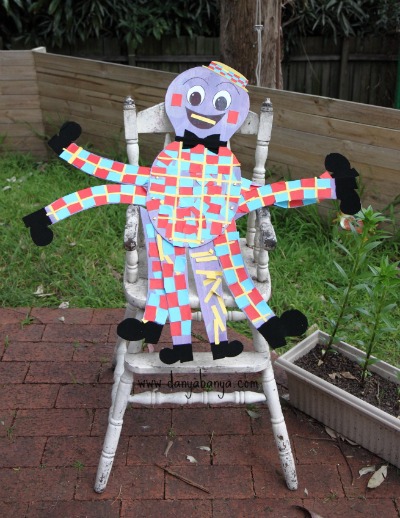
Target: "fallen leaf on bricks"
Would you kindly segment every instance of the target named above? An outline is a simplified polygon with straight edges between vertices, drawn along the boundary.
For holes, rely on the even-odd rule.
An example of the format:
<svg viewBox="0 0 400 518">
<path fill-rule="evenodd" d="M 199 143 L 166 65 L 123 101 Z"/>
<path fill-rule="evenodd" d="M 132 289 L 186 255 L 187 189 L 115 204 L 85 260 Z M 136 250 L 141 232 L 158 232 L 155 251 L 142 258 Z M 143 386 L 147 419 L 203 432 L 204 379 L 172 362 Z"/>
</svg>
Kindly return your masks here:
<svg viewBox="0 0 400 518">
<path fill-rule="evenodd" d="M 383 483 L 387 476 L 387 470 L 388 466 L 384 465 L 373 474 L 369 480 L 367 486 L 368 488 L 373 489 L 378 487 Z"/>
<path fill-rule="evenodd" d="M 325 430 L 326 432 L 331 438 L 336 439 L 337 439 L 338 436 L 336 432 L 328 427 L 325 427 Z"/>
<path fill-rule="evenodd" d="M 251 410 L 246 410 L 247 414 L 253 419 L 257 419 L 258 418 L 262 416 L 258 413 Z"/>
<path fill-rule="evenodd" d="M 169 440 L 167 444 L 166 448 L 164 452 L 164 456 L 167 457 L 170 449 L 172 446 L 173 445 L 173 441 L 171 440 Z"/>
<path fill-rule="evenodd" d="M 295 505 L 291 507 L 298 509 L 307 513 L 307 516 L 311 518 L 324 518 L 319 514 L 314 512 L 302 506 L 296 505 Z"/>
<path fill-rule="evenodd" d="M 374 473 L 376 471 L 376 467 L 374 466 L 367 466 L 365 467 L 360 469 L 359 472 L 360 477 L 366 474 L 370 473 Z"/>
<path fill-rule="evenodd" d="M 192 463 L 197 463 L 197 460 L 192 456 L 188 455 L 186 456 L 187 460 L 188 460 Z"/>
</svg>

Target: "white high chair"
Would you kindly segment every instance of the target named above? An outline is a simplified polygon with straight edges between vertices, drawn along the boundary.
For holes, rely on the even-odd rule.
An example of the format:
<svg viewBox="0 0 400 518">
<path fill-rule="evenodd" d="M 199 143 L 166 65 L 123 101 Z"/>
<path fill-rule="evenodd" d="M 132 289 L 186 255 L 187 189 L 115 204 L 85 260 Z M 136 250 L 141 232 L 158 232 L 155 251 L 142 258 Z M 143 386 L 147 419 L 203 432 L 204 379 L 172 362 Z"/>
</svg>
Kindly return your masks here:
<svg viewBox="0 0 400 518">
<path fill-rule="evenodd" d="M 108 425 L 94 488 L 99 494 L 105 489 L 112 466 L 122 427 L 124 414 L 128 403 L 155 405 L 166 403 L 179 405 L 196 403 L 211 404 L 231 403 L 240 404 L 252 404 L 266 401 L 270 412 L 273 431 L 286 483 L 290 490 L 297 489 L 296 470 L 286 426 L 282 412 L 270 357 L 268 344 L 256 329 L 252 328 L 254 352 L 243 352 L 237 357 L 213 360 L 211 352 L 193 352 L 194 361 L 167 365 L 160 361 L 158 352 L 142 352 L 142 342 L 127 342 L 118 338 L 114 360 L 114 381 Z M 151 391 L 132 394 L 134 376 L 151 375 L 199 374 L 200 370 L 202 374 L 212 374 L 225 375 L 241 373 L 261 373 L 263 393 L 248 391 L 225 392 L 223 398 L 216 392 L 193 393 L 189 399 L 185 392 L 165 393 Z M 124 278 L 124 289 L 127 301 L 126 318 L 142 319 L 147 295 L 147 260 L 145 247 L 138 245 L 139 237 L 140 211 L 138 207 L 130 206 L 127 211 L 127 219 L 124 242 L 127 251 Z M 262 209 L 248 216 L 247 237 L 241 240 L 241 251 L 250 274 L 257 288 L 267 301 L 271 293 L 271 282 L 268 267 L 268 251 L 276 247 L 276 237 L 271 223 L 268 209 Z M 170 142 L 170 134 L 173 130 L 162 103 L 137 113 L 134 101 L 129 96 L 124 103 L 124 123 L 129 163 L 137 165 L 139 157 L 138 134 L 166 133 L 165 145 Z M 237 133 L 245 135 L 256 135 L 257 140 L 252 181 L 261 185 L 265 183 L 265 167 L 272 127 L 273 113 L 271 101 L 267 98 L 261 107 L 260 115 L 251 112 Z M 193 320 L 203 320 L 193 278 L 189 274 L 190 298 Z M 223 298 L 227 308 L 236 307 L 234 299 L 225 285 Z M 234 321 L 245 320 L 245 316 L 240 310 L 230 310 L 226 319 Z"/>
</svg>

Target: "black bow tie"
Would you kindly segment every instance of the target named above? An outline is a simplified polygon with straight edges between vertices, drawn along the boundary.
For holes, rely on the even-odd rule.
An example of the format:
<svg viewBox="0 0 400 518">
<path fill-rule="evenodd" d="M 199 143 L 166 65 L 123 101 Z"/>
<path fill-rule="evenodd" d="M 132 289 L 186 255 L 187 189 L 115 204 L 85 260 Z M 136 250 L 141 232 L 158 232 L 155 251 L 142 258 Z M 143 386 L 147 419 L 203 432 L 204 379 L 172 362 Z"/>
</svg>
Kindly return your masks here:
<svg viewBox="0 0 400 518">
<path fill-rule="evenodd" d="M 218 154 L 219 147 L 226 147 L 228 142 L 220 141 L 218 134 L 209 135 L 203 139 L 199 137 L 193 133 L 187 130 L 185 130 L 183 137 L 177 136 L 175 140 L 179 142 L 183 142 L 182 149 L 192 148 L 199 144 L 204 145 L 207 149 L 216 154 Z"/>
</svg>

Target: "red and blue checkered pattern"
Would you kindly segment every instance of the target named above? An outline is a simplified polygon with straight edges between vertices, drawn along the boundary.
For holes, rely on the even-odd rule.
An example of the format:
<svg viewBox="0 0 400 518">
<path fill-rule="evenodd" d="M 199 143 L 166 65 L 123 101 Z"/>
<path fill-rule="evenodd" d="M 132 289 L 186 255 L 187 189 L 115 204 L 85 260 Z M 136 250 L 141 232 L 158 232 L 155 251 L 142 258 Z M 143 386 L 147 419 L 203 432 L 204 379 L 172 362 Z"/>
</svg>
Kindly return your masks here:
<svg viewBox="0 0 400 518">
<path fill-rule="evenodd" d="M 128 204 L 145 205 L 146 193 L 144 187 L 133 185 L 101 185 L 84 189 L 65 196 L 57 200 L 45 207 L 46 212 L 52 222 L 55 223 L 84 210 L 91 208 L 109 204 Z"/>
<path fill-rule="evenodd" d="M 178 247 L 197 247 L 209 242 L 221 234 L 233 219 L 237 211 L 241 188 L 240 164 L 228 148 L 221 148 L 218 155 L 209 151 L 202 145 L 183 151 L 181 142 L 172 142 L 158 156 L 151 169 L 149 187 L 146 206 L 153 224 L 162 237 Z"/>
<path fill-rule="evenodd" d="M 247 269 L 244 263 L 239 244 L 239 234 L 236 229 L 236 225 L 233 221 L 223 234 L 215 240 L 215 252 L 218 258 L 227 284 L 234 297 L 239 308 L 245 313 L 252 324 L 257 328 L 274 315 L 273 312 L 255 286 Z"/>
<path fill-rule="evenodd" d="M 72 142 L 60 155 L 61 158 L 78 169 L 92 176 L 117 183 L 124 184 L 130 184 L 140 186 L 144 186 L 148 184 L 150 168 L 146 167 L 127 164 L 101 157 L 86 150 Z"/>
<path fill-rule="evenodd" d="M 336 199 L 335 180 L 329 177 L 317 177 L 285 182 L 283 181 L 261 186 L 257 185 L 246 179 L 242 179 L 242 188 L 241 197 L 239 203 L 239 216 L 263 207 L 274 205 L 284 208 L 293 208 L 316 203 L 324 199 Z"/>
</svg>

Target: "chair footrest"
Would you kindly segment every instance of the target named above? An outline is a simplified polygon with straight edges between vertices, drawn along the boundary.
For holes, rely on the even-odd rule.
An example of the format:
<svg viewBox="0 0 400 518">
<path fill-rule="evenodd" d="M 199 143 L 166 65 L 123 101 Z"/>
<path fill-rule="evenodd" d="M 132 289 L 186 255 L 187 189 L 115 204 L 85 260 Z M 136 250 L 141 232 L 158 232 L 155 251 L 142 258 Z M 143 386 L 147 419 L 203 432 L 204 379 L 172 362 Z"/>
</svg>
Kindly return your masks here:
<svg viewBox="0 0 400 518">
<path fill-rule="evenodd" d="M 129 403 L 148 405 L 177 404 L 177 405 L 196 404 L 238 404 L 238 405 L 259 403 L 267 401 L 264 393 L 258 393 L 251 391 L 217 392 L 192 392 L 189 390 L 186 392 L 164 393 L 156 391 L 149 391 L 137 394 L 131 395 L 128 400 Z"/>
<path fill-rule="evenodd" d="M 127 369 L 134 373 L 145 375 L 146 374 L 171 374 L 169 372 L 190 374 L 191 373 L 197 373 L 201 370 L 202 373 L 246 373 L 259 372 L 266 369 L 270 361 L 270 357 L 269 352 L 257 353 L 259 352 L 242 352 L 239 356 L 231 358 L 226 358 L 219 360 L 213 360 L 211 352 L 195 352 L 193 361 L 168 365 L 160 361 L 158 353 L 131 353 L 125 355 L 125 365 Z"/>
</svg>

